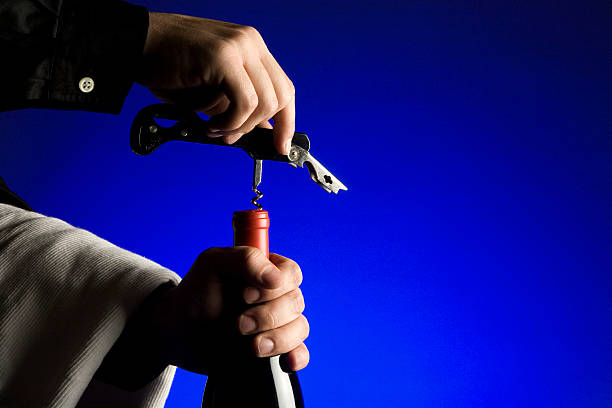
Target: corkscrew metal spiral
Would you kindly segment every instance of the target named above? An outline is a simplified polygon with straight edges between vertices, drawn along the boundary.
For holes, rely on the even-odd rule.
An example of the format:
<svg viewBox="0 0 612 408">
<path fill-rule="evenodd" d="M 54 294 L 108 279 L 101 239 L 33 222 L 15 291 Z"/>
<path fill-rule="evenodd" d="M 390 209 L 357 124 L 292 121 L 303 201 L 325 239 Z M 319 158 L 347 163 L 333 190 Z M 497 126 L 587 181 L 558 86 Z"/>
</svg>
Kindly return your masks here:
<svg viewBox="0 0 612 408">
<path fill-rule="evenodd" d="M 262 206 L 257 201 L 263 197 L 263 193 L 257 188 L 261 181 L 262 169 L 262 160 L 254 160 L 254 164 L 253 181 L 252 191 L 257 195 L 251 199 L 251 203 L 259 209 L 262 209 Z"/>
<path fill-rule="evenodd" d="M 263 193 L 259 190 L 257 188 L 253 188 L 253 192 L 256 193 L 256 196 L 251 199 L 251 203 L 259 209 L 263 209 L 262 208 L 261 204 L 257 203 L 259 202 L 257 201 L 263 197 Z"/>
</svg>

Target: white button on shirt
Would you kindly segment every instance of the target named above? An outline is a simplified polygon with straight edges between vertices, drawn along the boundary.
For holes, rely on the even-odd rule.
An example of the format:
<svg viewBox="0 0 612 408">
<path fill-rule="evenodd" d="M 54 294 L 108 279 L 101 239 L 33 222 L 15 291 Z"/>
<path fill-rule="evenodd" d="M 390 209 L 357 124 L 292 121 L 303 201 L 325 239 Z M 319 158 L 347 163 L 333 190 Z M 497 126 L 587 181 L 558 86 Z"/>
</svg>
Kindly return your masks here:
<svg viewBox="0 0 612 408">
<path fill-rule="evenodd" d="M 88 77 L 83 77 L 79 82 L 79 89 L 84 93 L 88 93 L 94 90 L 94 81 L 92 78 Z"/>
</svg>

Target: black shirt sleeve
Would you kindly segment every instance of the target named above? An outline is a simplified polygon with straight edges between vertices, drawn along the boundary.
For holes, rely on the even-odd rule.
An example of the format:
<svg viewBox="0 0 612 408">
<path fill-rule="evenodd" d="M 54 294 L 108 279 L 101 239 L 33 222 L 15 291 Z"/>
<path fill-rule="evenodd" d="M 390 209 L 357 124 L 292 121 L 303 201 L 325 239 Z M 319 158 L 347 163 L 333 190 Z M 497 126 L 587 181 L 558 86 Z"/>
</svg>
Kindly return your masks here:
<svg viewBox="0 0 612 408">
<path fill-rule="evenodd" d="M 148 30 L 149 16 L 147 9 L 117 0 L 0 0 L 0 111 L 28 108 L 74 109 L 118 114 L 131 87 L 140 64 Z M 175 284 L 161 286 L 149 296 L 127 326 L 119 339 L 108 354 L 95 376 L 99 380 L 130 390 L 138 389 L 159 375 L 168 364 L 154 356 L 157 350 L 147 336 L 146 328 L 138 318 L 145 314 L 153 300 Z M 10 190 L 0 177 L 0 202 L 31 210 L 27 204 Z"/>
<path fill-rule="evenodd" d="M 4 180 L 0 176 L 0 203 L 8 204 L 17 207 L 30 211 L 33 211 L 31 207 L 22 199 L 9 189 Z"/>
<path fill-rule="evenodd" d="M 149 21 L 148 12 L 144 7 L 132 5 L 118 0 L 3 0 L 0 4 L 0 53 L 2 60 L 0 67 L 0 110 L 10 110 L 30 107 L 85 110 L 118 114 L 133 83 L 137 68 L 141 62 Z"/>
</svg>

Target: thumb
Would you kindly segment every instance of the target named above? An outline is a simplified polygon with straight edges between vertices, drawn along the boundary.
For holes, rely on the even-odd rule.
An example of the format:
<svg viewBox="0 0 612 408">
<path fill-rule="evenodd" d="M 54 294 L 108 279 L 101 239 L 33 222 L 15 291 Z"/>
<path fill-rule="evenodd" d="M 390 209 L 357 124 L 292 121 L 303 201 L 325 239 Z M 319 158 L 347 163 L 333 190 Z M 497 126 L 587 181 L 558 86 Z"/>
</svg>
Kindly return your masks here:
<svg viewBox="0 0 612 408">
<path fill-rule="evenodd" d="M 192 266 L 188 275 L 192 275 L 195 280 L 214 280 L 220 283 L 242 286 L 253 286 L 265 289 L 273 289 L 279 287 L 282 282 L 282 272 L 259 249 L 247 246 L 238 246 L 236 247 L 214 248 L 208 249 L 200 254 Z"/>
</svg>

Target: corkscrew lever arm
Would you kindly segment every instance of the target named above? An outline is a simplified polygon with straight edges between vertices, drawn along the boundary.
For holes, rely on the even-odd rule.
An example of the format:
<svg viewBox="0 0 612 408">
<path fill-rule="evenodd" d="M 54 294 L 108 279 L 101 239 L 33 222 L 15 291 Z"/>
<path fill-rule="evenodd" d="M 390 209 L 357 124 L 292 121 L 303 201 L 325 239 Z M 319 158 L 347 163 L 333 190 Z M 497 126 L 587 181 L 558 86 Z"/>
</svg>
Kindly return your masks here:
<svg viewBox="0 0 612 408">
<path fill-rule="evenodd" d="M 339 190 L 348 190 L 348 188 L 330 172 L 305 149 L 297 145 L 292 145 L 288 156 L 290 165 L 294 167 L 306 167 L 312 180 L 328 192 L 337 194 Z"/>
<path fill-rule="evenodd" d="M 273 142 L 273 134 L 271 129 L 257 128 L 246 134 L 233 144 L 226 144 L 222 138 L 212 138 L 207 136 L 208 122 L 200 118 L 197 113 L 175 104 L 154 104 L 141 109 L 134 118 L 130 132 L 130 143 L 133 152 L 139 155 L 146 155 L 150 154 L 163 144 L 169 141 L 178 141 L 241 148 L 254 160 L 266 160 L 286 162 L 295 167 L 306 167 L 312 180 L 327 191 L 336 193 L 340 190 L 348 190 L 345 186 L 316 160 L 310 154 L 310 140 L 304 133 L 295 132 L 292 141 L 292 147 L 288 156 L 277 152 Z M 174 122 L 169 126 L 162 126 L 158 120 L 168 120 Z"/>
</svg>

